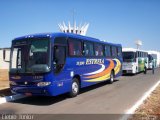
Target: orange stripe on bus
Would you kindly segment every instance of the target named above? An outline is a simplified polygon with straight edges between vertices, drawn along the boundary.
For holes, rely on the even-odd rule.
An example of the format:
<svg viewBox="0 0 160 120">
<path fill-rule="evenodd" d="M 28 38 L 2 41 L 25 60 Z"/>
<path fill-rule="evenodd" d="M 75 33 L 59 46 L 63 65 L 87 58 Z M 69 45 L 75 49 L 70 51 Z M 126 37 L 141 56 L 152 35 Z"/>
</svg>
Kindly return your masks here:
<svg viewBox="0 0 160 120">
<path fill-rule="evenodd" d="M 111 73 L 110 72 L 114 67 L 114 63 L 111 59 L 110 61 L 109 59 L 110 63 L 109 67 L 100 73 L 86 77 L 84 78 L 94 78 L 101 77 L 107 74 L 107 73 Z"/>
</svg>

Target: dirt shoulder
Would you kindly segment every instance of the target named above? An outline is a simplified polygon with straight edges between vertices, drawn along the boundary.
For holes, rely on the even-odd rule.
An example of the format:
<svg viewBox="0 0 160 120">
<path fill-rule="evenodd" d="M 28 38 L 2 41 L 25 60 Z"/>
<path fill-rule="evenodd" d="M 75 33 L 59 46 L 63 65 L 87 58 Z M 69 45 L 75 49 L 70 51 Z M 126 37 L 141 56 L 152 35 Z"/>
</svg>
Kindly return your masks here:
<svg viewBox="0 0 160 120">
<path fill-rule="evenodd" d="M 9 88 L 9 83 L 8 70 L 4 69 L 0 69 L 0 90 L 7 88 Z"/>
<path fill-rule="evenodd" d="M 9 81 L 9 80 L 8 77 L 9 79 L 8 74 L 8 70 L 4 69 L 0 69 L 0 82 L 3 81 Z"/>
<path fill-rule="evenodd" d="M 134 115 L 130 118 L 128 119 L 131 120 L 160 120 L 160 85 L 156 88 L 157 89 L 152 92 L 150 97 L 144 101 L 144 102 L 136 111 Z"/>
<path fill-rule="evenodd" d="M 8 74 L 8 70 L 4 69 L 0 69 L 0 97 L 2 97 L 6 96 L 11 95 L 11 93 L 9 87 L 9 81 L 8 77 L 9 79 Z"/>
</svg>

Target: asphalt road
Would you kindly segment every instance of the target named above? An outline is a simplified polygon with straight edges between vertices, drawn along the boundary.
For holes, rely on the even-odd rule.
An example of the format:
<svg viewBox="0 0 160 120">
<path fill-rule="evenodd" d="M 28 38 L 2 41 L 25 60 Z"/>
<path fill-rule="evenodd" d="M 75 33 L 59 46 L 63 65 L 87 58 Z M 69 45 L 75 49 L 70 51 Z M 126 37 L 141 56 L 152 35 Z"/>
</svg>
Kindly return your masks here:
<svg viewBox="0 0 160 120">
<path fill-rule="evenodd" d="M 120 116 L 115 116 L 118 115 L 122 115 L 126 112 L 125 111 L 132 107 L 144 94 L 147 91 L 158 81 L 160 80 L 160 68 L 159 68 L 155 70 L 155 74 L 153 76 L 152 71 L 148 71 L 146 75 L 142 73 L 135 75 L 123 76 L 119 78 L 117 78 L 115 82 L 112 84 L 101 83 L 87 88 L 82 89 L 80 94 L 77 97 L 73 98 L 68 98 L 67 95 L 62 95 L 55 97 L 30 97 L 21 99 L 0 105 L 0 114 L 54 114 L 105 114 L 112 115 L 114 114 L 116 119 Z M 92 115 L 93 118 L 97 118 L 96 117 Z M 48 116 L 49 118 L 54 116 Z"/>
</svg>

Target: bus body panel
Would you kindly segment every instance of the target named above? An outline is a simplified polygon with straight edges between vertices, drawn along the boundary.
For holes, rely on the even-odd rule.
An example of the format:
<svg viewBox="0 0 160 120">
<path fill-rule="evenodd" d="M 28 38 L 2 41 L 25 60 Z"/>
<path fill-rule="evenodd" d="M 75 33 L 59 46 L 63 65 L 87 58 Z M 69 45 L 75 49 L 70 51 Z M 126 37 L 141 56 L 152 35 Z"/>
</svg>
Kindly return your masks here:
<svg viewBox="0 0 160 120">
<path fill-rule="evenodd" d="M 144 71 L 145 63 L 145 62 L 144 58 L 138 58 L 138 72 Z"/>
<path fill-rule="evenodd" d="M 131 74 L 129 73 L 133 74 L 137 74 L 136 73 L 145 71 L 146 68 L 147 70 L 149 66 L 147 53 L 148 55 L 148 53 L 144 51 L 139 50 L 131 48 L 123 48 L 123 57 L 124 63 L 123 61 L 123 66 L 122 71 L 123 69 L 123 74 L 129 74 L 127 73 Z M 128 57 L 127 55 L 128 53 Z"/>
<path fill-rule="evenodd" d="M 11 90 L 17 93 L 30 93 L 33 95 L 45 95 L 50 96 L 48 95 L 54 96 L 68 92 L 71 90 L 71 84 L 72 80 L 75 75 L 79 75 L 81 79 L 81 88 L 96 84 L 103 81 L 110 79 L 110 74 L 112 69 L 113 70 L 115 71 L 115 78 L 120 76 L 122 75 L 121 66 L 121 61 L 117 59 L 113 59 L 113 60 L 105 58 L 100 59 L 103 60 L 104 60 L 104 64 L 93 64 L 86 65 L 86 60 L 87 62 L 86 58 L 78 59 L 80 58 L 68 58 L 66 61 L 66 63 L 73 63 L 71 64 L 67 64 L 65 65 L 63 70 L 58 74 L 56 75 L 52 72 L 48 74 L 44 75 L 43 79 L 38 79 L 34 80 L 33 78 L 38 76 L 25 76 L 21 77 L 18 81 L 23 83 L 23 84 L 24 85 L 12 86 L 11 85 Z M 35 84 L 41 81 L 52 81 L 50 86 L 48 87 L 37 87 L 37 84 Z M 78 65 L 76 64 L 80 62 L 84 62 L 85 64 L 81 65 Z M 110 62 L 113 62 L 114 67 L 110 66 Z M 27 82 L 31 85 L 26 86 L 24 83 Z M 105 67 L 102 72 L 102 66 L 104 65 Z M 94 72 L 96 74 L 91 74 Z M 102 76 L 99 75 L 101 74 Z M 12 75 L 11 78 L 13 77 Z M 108 68 L 108 72 L 107 70 Z"/>
<path fill-rule="evenodd" d="M 10 81 L 14 82 L 18 85 L 11 85 L 10 87 L 12 91 L 12 92 L 17 93 L 25 94 L 29 93 L 33 95 L 38 95 L 55 96 L 61 94 L 66 93 L 71 91 L 71 87 L 72 81 L 75 76 L 79 76 L 80 78 L 80 82 L 81 88 L 85 87 L 104 81 L 109 80 L 110 78 L 111 71 L 113 70 L 115 74 L 115 78 L 121 76 L 122 74 L 122 57 L 114 57 L 110 58 L 106 57 L 68 57 L 70 56 L 66 57 L 65 63 L 63 67 L 60 72 L 56 73 L 55 71 L 54 73 L 54 66 L 52 60 L 53 59 L 50 59 L 51 63 L 51 68 L 50 72 L 40 75 L 35 74 L 29 75 L 10 74 Z M 63 34 L 59 33 L 61 34 L 53 34 L 51 38 L 50 37 L 51 43 L 51 49 L 54 45 L 54 39 L 57 37 L 66 37 L 66 38 L 70 36 L 79 38 L 85 38 L 98 42 L 97 39 L 76 35 L 71 35 Z M 50 85 L 42 87 L 36 85 L 40 82 L 50 82 Z M 51 58 L 53 58 L 53 50 L 51 53 Z M 23 39 L 23 37 L 19 38 L 15 40 Z M 118 44 L 116 46 L 120 47 L 122 46 Z M 99 41 L 99 42 L 104 44 L 104 42 Z M 109 44 L 114 46 L 114 44 L 107 43 Z M 43 38 L 43 35 L 39 36 Z"/>
<path fill-rule="evenodd" d="M 137 62 L 133 62 L 127 63 L 129 62 L 123 62 L 123 69 L 122 67 L 124 75 L 125 73 L 128 74 L 126 73 L 131 73 L 135 74 L 139 71 L 137 70 L 138 66 L 138 63 Z"/>
</svg>

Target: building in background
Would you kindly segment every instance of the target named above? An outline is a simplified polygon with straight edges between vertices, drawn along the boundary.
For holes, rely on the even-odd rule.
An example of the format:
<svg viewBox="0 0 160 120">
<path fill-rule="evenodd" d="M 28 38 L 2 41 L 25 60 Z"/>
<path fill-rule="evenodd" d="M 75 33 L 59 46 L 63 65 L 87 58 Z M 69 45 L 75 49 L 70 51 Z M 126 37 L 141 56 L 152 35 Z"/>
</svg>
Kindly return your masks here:
<svg viewBox="0 0 160 120">
<path fill-rule="evenodd" d="M 10 53 L 10 48 L 0 48 L 0 69 L 9 69 Z"/>
</svg>

